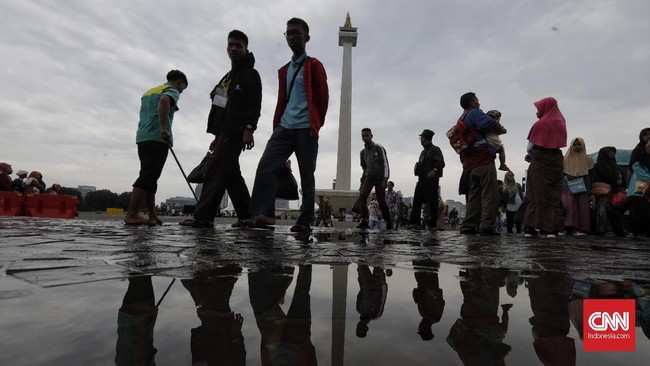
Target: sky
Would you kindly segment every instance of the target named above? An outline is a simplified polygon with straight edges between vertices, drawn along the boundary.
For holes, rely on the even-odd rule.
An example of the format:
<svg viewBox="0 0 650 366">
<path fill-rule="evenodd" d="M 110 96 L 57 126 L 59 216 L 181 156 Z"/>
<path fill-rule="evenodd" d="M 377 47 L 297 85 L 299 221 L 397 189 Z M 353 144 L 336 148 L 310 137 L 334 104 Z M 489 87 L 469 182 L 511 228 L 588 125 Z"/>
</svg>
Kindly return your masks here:
<svg viewBox="0 0 650 366">
<path fill-rule="evenodd" d="M 365 127 L 372 128 L 375 142 L 385 146 L 390 163 L 392 182 L 406 196 L 412 196 L 416 181 L 412 168 L 421 150 L 418 136 L 425 127 L 436 132 L 432 143 L 441 147 L 447 165 L 440 182 L 443 199 L 465 200 L 456 193 L 462 166 L 444 134 L 460 116 L 459 96 L 471 90 L 478 95 L 482 110 L 499 109 L 503 114 L 501 122 L 509 131 L 502 137 L 509 165 L 518 180 L 525 175 L 526 134 L 536 120 L 534 102 L 550 95 L 556 98 L 567 122 L 569 140 L 583 136 L 589 153 L 608 145 L 631 150 L 637 143 L 640 129 L 650 126 L 650 21 L 650 2 L 646 0 L 534 0 L 511 1 L 424 0 L 232 1 L 175 1 L 163 0 L 115 1 L 95 0 L 37 1 L 3 1 L 3 30 L 0 34 L 0 63 L 3 74 L 0 115 L 0 159 L 18 169 L 41 171 L 47 184 L 59 183 L 64 186 L 90 185 L 118 193 L 130 191 L 140 169 L 135 140 L 141 95 L 151 87 L 162 84 L 169 69 L 179 69 L 186 73 L 190 84 L 181 97 L 173 125 L 174 149 L 186 173 L 199 163 L 213 138 L 205 132 L 210 103 L 209 91 L 231 67 L 226 52 L 227 33 L 236 28 L 249 36 L 249 50 L 254 53 L 263 86 L 263 104 L 253 150 L 244 152 L 240 159 L 244 177 L 251 190 L 257 164 L 270 135 L 278 85 L 277 70 L 292 57 L 283 35 L 288 18 L 300 17 L 309 23 L 311 39 L 307 44 L 307 54 L 322 61 L 327 71 L 330 93 L 329 111 L 320 135 L 315 188 L 329 190 L 336 175 L 338 128 L 343 47 L 338 47 L 338 33 L 348 11 L 359 38 L 352 54 L 352 189 L 357 188 L 361 172 L 357 154 L 363 147 L 359 131 Z M 173 196 L 192 196 L 171 153 L 160 178 L 157 202 Z"/>
</svg>

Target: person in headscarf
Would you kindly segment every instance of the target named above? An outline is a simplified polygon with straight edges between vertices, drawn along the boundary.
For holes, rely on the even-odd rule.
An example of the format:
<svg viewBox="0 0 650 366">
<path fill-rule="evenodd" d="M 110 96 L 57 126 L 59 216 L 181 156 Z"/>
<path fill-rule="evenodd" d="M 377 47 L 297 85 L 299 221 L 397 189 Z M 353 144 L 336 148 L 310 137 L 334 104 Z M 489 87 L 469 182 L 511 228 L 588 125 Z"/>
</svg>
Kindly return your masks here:
<svg viewBox="0 0 650 366">
<path fill-rule="evenodd" d="M 29 193 L 38 194 L 45 193 L 46 188 L 45 184 L 42 179 L 43 177 L 41 173 L 37 171 L 32 171 L 29 175 L 25 182 L 24 189 L 24 193 Z"/>
<path fill-rule="evenodd" d="M 630 200 L 630 214 L 632 222 L 632 231 L 635 237 L 643 236 L 650 237 L 650 225 L 647 224 L 650 222 L 650 201 L 643 197 L 643 193 L 650 181 L 650 128 L 643 128 L 639 135 L 639 142 L 632 152 L 629 167 L 631 174 L 628 190 L 628 196 Z"/>
<path fill-rule="evenodd" d="M 565 212 L 564 224 L 567 234 L 581 235 L 585 235 L 591 230 L 590 215 L 590 208 L 591 196 L 589 190 L 591 180 L 590 177 L 594 164 L 592 159 L 586 153 L 586 146 L 583 138 L 577 137 L 572 140 L 571 144 L 564 157 L 564 178 L 562 194 L 562 202 Z M 579 181 L 580 185 L 576 186 L 570 183 L 578 183 Z"/>
<path fill-rule="evenodd" d="M 566 123 L 555 98 L 547 97 L 534 103 L 539 120 L 532 127 L 528 136 L 529 144 L 526 159 L 529 163 L 527 193 L 523 203 L 517 214 L 515 219 L 521 222 L 526 228 L 526 237 L 537 236 L 536 228 L 540 230 L 540 234 L 547 237 L 555 237 L 559 231 L 563 230 L 564 224 L 563 208 L 561 201 L 564 165 L 562 152 L 560 148 L 565 147 L 567 138 Z"/>
<path fill-rule="evenodd" d="M 508 201 L 505 208 L 506 210 L 506 225 L 507 233 L 513 233 L 513 227 L 516 227 L 516 232 L 521 234 L 521 223 L 515 220 L 515 216 L 524 199 L 523 190 L 521 185 L 515 181 L 514 173 L 511 171 L 505 173 L 504 180 L 504 190 L 508 197 Z"/>
<path fill-rule="evenodd" d="M 626 187 L 626 178 L 621 169 L 616 162 L 616 148 L 611 146 L 607 146 L 600 149 L 598 154 L 597 161 L 594 167 L 595 172 L 594 179 L 595 182 L 601 182 L 609 184 L 612 188 L 610 195 L 606 196 L 595 196 L 596 217 L 595 215 L 595 234 L 600 235 L 612 231 L 618 236 L 625 236 L 627 234 L 623 227 L 622 222 L 624 211 L 611 205 L 611 195 L 616 192 Z"/>
<path fill-rule="evenodd" d="M 1 164 L 0 162 L 0 191 L 11 191 L 11 187 L 12 181 L 9 175 L 13 173 L 12 167 L 10 164 L 2 162 Z"/>
</svg>

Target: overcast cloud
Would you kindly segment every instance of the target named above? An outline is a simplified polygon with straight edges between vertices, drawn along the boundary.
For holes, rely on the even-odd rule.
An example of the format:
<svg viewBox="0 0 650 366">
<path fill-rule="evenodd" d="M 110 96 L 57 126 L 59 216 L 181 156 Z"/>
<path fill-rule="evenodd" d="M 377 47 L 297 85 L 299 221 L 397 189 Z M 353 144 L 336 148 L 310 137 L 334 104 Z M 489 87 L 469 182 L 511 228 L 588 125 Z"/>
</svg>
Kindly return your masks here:
<svg viewBox="0 0 650 366">
<path fill-rule="evenodd" d="M 306 19 L 312 31 L 307 53 L 323 61 L 329 77 L 330 104 L 325 126 L 321 131 L 316 188 L 330 189 L 336 170 L 342 48 L 338 46 L 338 28 L 343 25 L 347 11 L 359 33 L 357 48 L 353 48 L 352 187 L 356 189 L 361 172 L 358 160 L 361 127 L 371 127 L 376 141 L 386 148 L 391 165 L 391 179 L 406 196 L 412 195 L 416 180 L 411 171 L 421 149 L 417 136 L 425 127 L 435 131 L 434 143 L 442 148 L 448 166 L 441 182 L 443 198 L 463 200 L 457 193 L 460 164 L 444 135 L 461 113 L 458 101 L 463 92 L 476 91 L 484 111 L 498 108 L 509 134 L 503 135 L 509 165 L 519 180 L 528 166 L 524 161 L 527 131 L 536 120 L 533 102 L 554 95 L 567 120 L 569 138 L 584 137 L 589 153 L 608 145 L 631 149 L 638 141 L 639 130 L 650 125 L 650 22 L 650 3 L 646 0 L 427 1 L 206 1 L 105 1 L 101 0 L 33 1 L 4 1 L 0 50 L 3 75 L 2 107 L 0 111 L 0 161 L 10 162 L 15 170 L 41 170 L 47 184 L 58 183 L 65 186 L 92 185 L 119 193 L 130 190 L 139 168 L 135 139 L 141 94 L 149 88 L 162 83 L 168 70 L 179 69 L 187 74 L 190 86 L 182 95 L 174 122 L 175 151 L 187 172 L 201 160 L 212 138 L 204 132 L 210 104 L 209 92 L 231 65 L 225 51 L 227 32 L 238 28 L 249 35 L 249 49 L 255 54 L 264 89 L 262 115 L 255 135 L 256 148 L 241 155 L 242 169 L 250 190 L 258 161 L 271 131 L 271 121 L 277 95 L 277 69 L 290 60 L 291 53 L 282 35 L 289 17 Z M 171 196 L 192 196 L 171 154 L 160 179 L 157 202 Z"/>
</svg>

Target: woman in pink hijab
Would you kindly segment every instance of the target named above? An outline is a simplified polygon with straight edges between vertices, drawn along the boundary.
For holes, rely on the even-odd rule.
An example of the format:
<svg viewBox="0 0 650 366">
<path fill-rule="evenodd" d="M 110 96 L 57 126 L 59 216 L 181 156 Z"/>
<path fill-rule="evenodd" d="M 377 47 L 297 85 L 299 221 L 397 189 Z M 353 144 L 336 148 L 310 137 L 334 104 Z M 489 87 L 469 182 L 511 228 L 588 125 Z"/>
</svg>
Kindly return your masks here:
<svg viewBox="0 0 650 366">
<path fill-rule="evenodd" d="M 534 103 L 539 120 L 532 127 L 528 136 L 529 144 L 526 159 L 530 164 L 528 171 L 526 194 L 524 201 L 517 214 L 516 220 L 521 222 L 526 227 L 525 236 L 532 237 L 540 235 L 547 237 L 555 237 L 559 231 L 564 231 L 564 212 L 561 199 L 563 181 L 564 159 L 560 148 L 566 146 L 567 138 L 566 123 L 555 98 L 547 97 Z"/>
</svg>

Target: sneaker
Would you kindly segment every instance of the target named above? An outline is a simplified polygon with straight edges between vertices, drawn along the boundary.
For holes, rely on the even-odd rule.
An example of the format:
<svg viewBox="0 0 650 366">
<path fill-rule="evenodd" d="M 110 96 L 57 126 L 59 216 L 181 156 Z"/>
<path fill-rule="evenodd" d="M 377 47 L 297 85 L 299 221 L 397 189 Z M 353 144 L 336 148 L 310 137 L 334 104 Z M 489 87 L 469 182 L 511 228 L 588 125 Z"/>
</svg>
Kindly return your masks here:
<svg viewBox="0 0 650 366">
<path fill-rule="evenodd" d="M 535 238 L 539 236 L 536 230 L 532 229 L 525 231 L 524 236 L 526 238 Z"/>
<path fill-rule="evenodd" d="M 357 225 L 357 229 L 368 229 L 369 227 L 369 226 L 368 222 L 362 221 Z"/>
<path fill-rule="evenodd" d="M 300 233 L 309 233 L 311 232 L 311 228 L 309 226 L 297 224 L 293 226 L 290 229 L 291 232 Z"/>
<path fill-rule="evenodd" d="M 557 234 L 558 233 L 552 233 L 548 232 L 540 231 L 539 236 L 540 234 L 540 237 L 552 238 L 556 238 Z"/>
<path fill-rule="evenodd" d="M 589 235 L 585 233 L 580 231 L 577 231 L 572 235 L 577 236 L 584 236 Z"/>
</svg>

